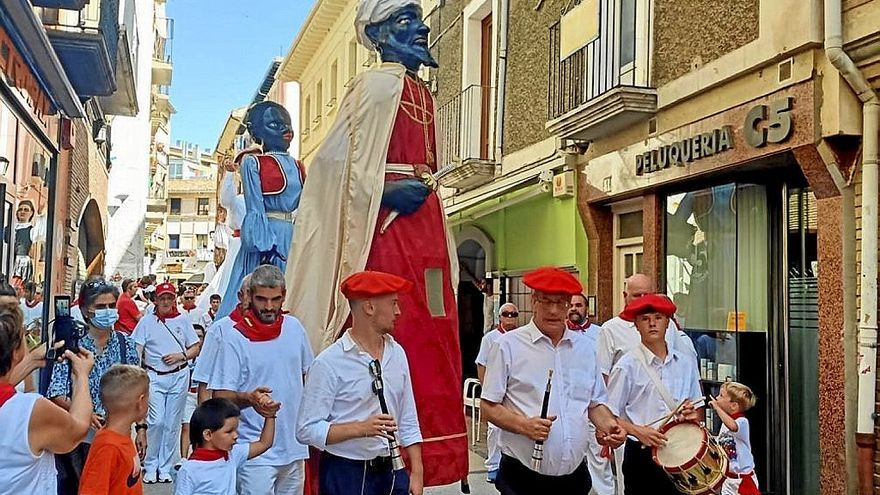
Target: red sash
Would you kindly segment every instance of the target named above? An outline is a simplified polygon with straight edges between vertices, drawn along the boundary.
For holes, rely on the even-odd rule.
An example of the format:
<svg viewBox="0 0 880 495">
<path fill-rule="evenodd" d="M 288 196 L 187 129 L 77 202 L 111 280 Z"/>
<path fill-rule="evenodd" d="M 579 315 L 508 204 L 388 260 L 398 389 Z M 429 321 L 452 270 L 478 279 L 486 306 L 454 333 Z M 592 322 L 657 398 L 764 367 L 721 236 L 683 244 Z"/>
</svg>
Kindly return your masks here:
<svg viewBox="0 0 880 495">
<path fill-rule="evenodd" d="M 9 399 L 15 395 L 16 391 L 14 386 L 8 383 L 2 383 L 0 386 L 0 407 L 2 407 Z"/>
<path fill-rule="evenodd" d="M 221 459 L 228 460 L 229 455 L 227 451 L 216 449 L 212 449 L 200 447 L 196 447 L 193 451 L 189 458 L 190 460 L 203 461 L 215 461 Z"/>
<path fill-rule="evenodd" d="M 263 323 L 255 316 L 250 309 L 243 316 L 241 321 L 236 324 L 235 328 L 241 332 L 247 339 L 253 342 L 262 342 L 272 340 L 278 337 L 280 334 L 283 322 L 283 313 L 280 311 L 274 322 L 270 324 Z"/>
</svg>

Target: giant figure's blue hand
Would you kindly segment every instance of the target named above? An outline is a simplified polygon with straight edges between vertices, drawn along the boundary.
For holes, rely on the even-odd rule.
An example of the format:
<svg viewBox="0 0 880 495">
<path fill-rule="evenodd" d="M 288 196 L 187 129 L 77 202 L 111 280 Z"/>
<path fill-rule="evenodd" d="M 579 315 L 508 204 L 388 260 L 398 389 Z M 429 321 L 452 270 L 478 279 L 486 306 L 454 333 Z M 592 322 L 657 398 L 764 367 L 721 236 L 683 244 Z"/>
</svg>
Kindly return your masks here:
<svg viewBox="0 0 880 495">
<path fill-rule="evenodd" d="M 381 206 L 397 211 L 399 214 L 406 215 L 413 213 L 423 204 L 430 192 L 428 186 L 418 179 L 412 178 L 385 182 Z"/>
</svg>

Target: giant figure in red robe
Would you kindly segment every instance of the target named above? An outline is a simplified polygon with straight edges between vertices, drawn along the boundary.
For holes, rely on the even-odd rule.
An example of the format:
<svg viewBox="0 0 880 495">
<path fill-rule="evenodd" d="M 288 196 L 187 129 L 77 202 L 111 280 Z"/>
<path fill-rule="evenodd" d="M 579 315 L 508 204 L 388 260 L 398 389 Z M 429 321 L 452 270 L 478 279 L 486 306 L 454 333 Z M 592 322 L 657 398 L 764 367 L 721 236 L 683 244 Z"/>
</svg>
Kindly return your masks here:
<svg viewBox="0 0 880 495">
<path fill-rule="evenodd" d="M 353 79 L 343 100 L 336 121 L 309 166 L 309 179 L 303 191 L 297 219 L 297 234 L 289 258 L 287 308 L 305 325 L 316 353 L 334 341 L 345 327 L 349 313 L 348 303 L 339 291 L 339 283 L 350 274 L 366 269 L 393 273 L 414 282 L 414 290 L 401 295 L 401 317 L 397 320 L 394 337 L 407 352 L 423 439 L 422 451 L 426 486 L 446 484 L 466 478 L 468 470 L 467 437 L 461 397 L 462 376 L 455 297 L 458 269 L 454 246 L 434 178 L 438 163 L 433 95 L 417 74 L 421 66 L 437 67 L 428 49 L 428 28 L 423 22 L 419 0 L 360 0 L 356 20 L 359 42 L 379 53 L 382 63 Z"/>
</svg>

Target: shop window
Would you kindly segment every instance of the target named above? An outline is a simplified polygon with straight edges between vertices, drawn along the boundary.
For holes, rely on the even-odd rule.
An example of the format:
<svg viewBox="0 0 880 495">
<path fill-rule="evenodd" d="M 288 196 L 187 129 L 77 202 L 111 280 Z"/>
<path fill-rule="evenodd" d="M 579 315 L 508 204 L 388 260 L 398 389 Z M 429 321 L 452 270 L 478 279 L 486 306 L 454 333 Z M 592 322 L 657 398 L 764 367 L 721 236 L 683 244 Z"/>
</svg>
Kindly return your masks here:
<svg viewBox="0 0 880 495">
<path fill-rule="evenodd" d="M 180 235 L 178 234 L 170 234 L 168 237 L 169 245 L 169 249 L 179 249 L 180 247 Z"/>
<path fill-rule="evenodd" d="M 200 216 L 208 216 L 210 212 L 210 205 L 209 198 L 197 198 L 197 214 Z"/>
<path fill-rule="evenodd" d="M 200 249 L 207 249 L 208 247 L 208 235 L 206 234 L 197 234 L 195 235 L 196 241 L 196 247 Z"/>
<path fill-rule="evenodd" d="M 169 215 L 181 215 L 181 198 L 170 198 L 169 201 Z"/>
</svg>

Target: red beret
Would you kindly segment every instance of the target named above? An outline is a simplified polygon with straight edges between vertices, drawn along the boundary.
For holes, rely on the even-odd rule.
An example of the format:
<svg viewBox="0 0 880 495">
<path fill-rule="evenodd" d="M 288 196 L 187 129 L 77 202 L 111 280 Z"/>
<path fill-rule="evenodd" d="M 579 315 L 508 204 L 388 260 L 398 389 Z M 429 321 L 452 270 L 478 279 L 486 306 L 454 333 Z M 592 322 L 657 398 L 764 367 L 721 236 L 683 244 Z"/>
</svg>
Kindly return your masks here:
<svg viewBox="0 0 880 495">
<path fill-rule="evenodd" d="M 637 298 L 630 302 L 620 314 L 621 318 L 627 321 L 634 321 L 636 317 L 642 314 L 653 312 L 661 313 L 670 318 L 673 317 L 677 309 L 675 305 L 667 296 L 660 294 L 648 294 Z"/>
<path fill-rule="evenodd" d="M 346 278 L 341 284 L 340 289 L 344 296 L 350 300 L 355 300 L 366 299 L 396 293 L 408 291 L 412 288 L 412 283 L 407 280 L 395 275 L 383 272 L 373 271 L 363 271 L 354 274 Z"/>
<path fill-rule="evenodd" d="M 527 273 L 523 277 L 524 284 L 534 290 L 550 294 L 559 294 L 574 295 L 583 293 L 583 288 L 580 282 L 570 273 L 554 267 L 542 267 Z"/>
<path fill-rule="evenodd" d="M 156 286 L 156 298 L 164 294 L 168 293 L 176 296 L 177 292 L 175 286 L 169 282 L 165 282 Z"/>
</svg>

